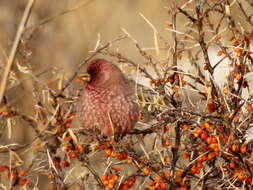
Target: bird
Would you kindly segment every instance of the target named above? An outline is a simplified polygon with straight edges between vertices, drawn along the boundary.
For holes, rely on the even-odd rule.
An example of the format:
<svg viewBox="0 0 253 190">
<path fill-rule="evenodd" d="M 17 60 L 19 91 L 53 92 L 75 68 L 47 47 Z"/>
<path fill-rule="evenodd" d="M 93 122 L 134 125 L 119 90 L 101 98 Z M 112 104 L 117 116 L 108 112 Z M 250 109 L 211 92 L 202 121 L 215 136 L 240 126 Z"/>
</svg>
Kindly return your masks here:
<svg viewBox="0 0 253 190">
<path fill-rule="evenodd" d="M 87 72 L 90 78 L 88 82 L 84 84 L 83 88 L 81 93 L 79 106 L 78 110 L 80 118 L 81 128 L 91 131 L 97 131 L 101 134 L 106 137 L 111 137 L 117 135 L 123 135 L 128 133 L 133 130 L 134 127 L 138 120 L 139 110 L 139 106 L 136 101 L 135 91 L 133 86 L 129 79 L 127 79 L 119 68 L 114 64 L 104 59 L 97 58 L 91 61 L 90 62 L 87 67 Z"/>
</svg>

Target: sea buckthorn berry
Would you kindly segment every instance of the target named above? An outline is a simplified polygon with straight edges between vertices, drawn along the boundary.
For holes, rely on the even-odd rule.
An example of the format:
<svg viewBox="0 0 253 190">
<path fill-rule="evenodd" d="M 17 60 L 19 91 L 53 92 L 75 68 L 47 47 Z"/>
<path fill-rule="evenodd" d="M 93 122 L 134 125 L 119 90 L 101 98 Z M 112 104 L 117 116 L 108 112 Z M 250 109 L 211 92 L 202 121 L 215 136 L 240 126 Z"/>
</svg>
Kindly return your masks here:
<svg viewBox="0 0 253 190">
<path fill-rule="evenodd" d="M 84 146 L 82 144 L 78 144 L 77 143 L 76 148 L 79 153 L 83 153 L 84 151 Z"/>
<path fill-rule="evenodd" d="M 115 181 L 117 181 L 119 178 L 119 176 L 114 174 L 113 174 L 111 178 Z"/>
<path fill-rule="evenodd" d="M 64 140 L 69 142 L 73 140 L 71 136 L 65 136 Z"/>
<path fill-rule="evenodd" d="M 209 154 L 208 152 L 207 159 L 208 161 L 212 160 L 215 156 L 214 152 L 210 152 Z"/>
<path fill-rule="evenodd" d="M 192 175 L 193 174 L 199 174 L 200 172 L 198 168 L 194 166 L 191 168 Z"/>
<path fill-rule="evenodd" d="M 128 186 L 129 187 L 131 187 L 135 184 L 136 178 L 137 177 L 133 176 L 129 178 L 126 183 Z"/>
<path fill-rule="evenodd" d="M 110 183 L 110 181 L 107 186 L 108 189 L 113 189 L 115 184 L 114 183 Z"/>
<path fill-rule="evenodd" d="M 145 175 L 149 175 L 150 173 L 150 169 L 149 168 L 145 168 L 144 167 L 143 172 Z"/>
<path fill-rule="evenodd" d="M 252 113 L 251 112 L 253 111 L 253 108 L 252 103 L 248 103 L 247 108 L 248 112 Z"/>
<path fill-rule="evenodd" d="M 217 56 L 221 56 L 224 52 L 225 51 L 221 50 L 217 52 Z"/>
<path fill-rule="evenodd" d="M 200 135 L 200 139 L 202 140 L 206 140 L 208 138 L 208 134 L 206 132 L 202 132 Z"/>
<path fill-rule="evenodd" d="M 23 170 L 19 171 L 19 172 L 18 176 L 21 177 L 22 177 L 28 172 L 26 170 Z"/>
<path fill-rule="evenodd" d="M 65 167 L 69 167 L 70 166 L 70 162 L 66 161 L 64 161 L 64 165 Z"/>
<path fill-rule="evenodd" d="M 8 170 L 8 167 L 3 165 L 0 165 L 0 172 L 2 172 Z"/>
<path fill-rule="evenodd" d="M 185 159 L 189 159 L 190 158 L 190 154 L 188 153 L 184 153 L 180 156 Z"/>
<path fill-rule="evenodd" d="M 163 139 L 162 142 L 163 146 L 166 147 L 171 145 L 170 141 L 167 139 Z"/>
<path fill-rule="evenodd" d="M 23 178 L 25 179 L 20 179 L 19 181 L 19 185 L 22 186 L 24 186 L 28 184 L 28 179 Z"/>
<path fill-rule="evenodd" d="M 128 190 L 129 189 L 128 185 L 124 184 L 121 184 L 119 188 L 121 190 Z"/>
<path fill-rule="evenodd" d="M 231 147 L 231 149 L 233 152 L 237 152 L 239 150 L 239 146 L 237 144 L 233 144 Z"/>
<path fill-rule="evenodd" d="M 214 136 L 212 136 L 211 139 L 211 143 L 214 143 L 212 144 L 217 143 L 217 138 Z"/>
<path fill-rule="evenodd" d="M 212 137 L 210 135 L 206 140 L 207 144 L 209 144 L 209 146 L 212 142 Z"/>
<path fill-rule="evenodd" d="M 155 181 L 158 182 L 162 182 L 163 180 L 164 179 L 160 176 L 156 176 Z"/>
<path fill-rule="evenodd" d="M 110 177 L 106 174 L 101 176 L 102 181 L 108 180 L 109 178 Z"/>
<path fill-rule="evenodd" d="M 171 178 L 171 177 L 170 173 L 165 171 L 164 173 L 163 171 L 163 175 L 167 180 Z"/>
<path fill-rule="evenodd" d="M 116 171 L 120 171 L 121 169 L 121 168 L 116 166 L 112 166 L 112 169 Z"/>
<path fill-rule="evenodd" d="M 205 154 L 201 156 L 200 159 L 202 162 L 207 161 L 208 158 L 206 154 Z"/>
<path fill-rule="evenodd" d="M 240 147 L 240 152 L 243 154 L 247 152 L 247 146 L 248 145 L 244 144 Z"/>
<path fill-rule="evenodd" d="M 182 127 L 184 131 L 188 131 L 190 129 L 190 125 L 184 124 Z"/>
<path fill-rule="evenodd" d="M 121 152 L 118 156 L 118 160 L 123 160 L 127 159 L 127 155 L 126 152 Z"/>
<path fill-rule="evenodd" d="M 112 149 L 110 148 L 106 148 L 105 151 L 105 155 L 106 157 L 110 157 L 112 153 Z"/>
<path fill-rule="evenodd" d="M 70 152 L 69 155 L 70 158 L 76 158 L 77 157 L 77 153 L 73 151 L 74 152 Z"/>
<path fill-rule="evenodd" d="M 251 184 L 252 182 L 252 177 L 247 177 L 245 181 L 247 184 Z"/>
<path fill-rule="evenodd" d="M 231 161 L 229 164 L 229 167 L 232 169 L 236 168 L 236 164 L 235 161 Z"/>
<path fill-rule="evenodd" d="M 198 161 L 197 164 L 197 168 L 201 169 L 202 167 L 203 169 L 203 163 L 200 161 Z"/>
</svg>

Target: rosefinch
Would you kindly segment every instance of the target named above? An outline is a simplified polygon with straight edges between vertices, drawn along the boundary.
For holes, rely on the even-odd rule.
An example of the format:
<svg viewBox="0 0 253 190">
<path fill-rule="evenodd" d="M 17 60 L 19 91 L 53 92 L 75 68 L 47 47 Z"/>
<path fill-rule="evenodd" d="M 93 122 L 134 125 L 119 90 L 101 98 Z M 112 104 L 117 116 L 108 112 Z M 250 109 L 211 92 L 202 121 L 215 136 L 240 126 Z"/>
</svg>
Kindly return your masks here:
<svg viewBox="0 0 253 190">
<path fill-rule="evenodd" d="M 90 76 L 89 82 L 85 84 L 81 98 L 81 102 L 79 108 L 79 112 L 81 120 L 81 124 L 83 128 L 90 130 L 99 130 L 102 135 L 108 136 L 112 136 L 115 134 L 123 134 L 127 133 L 132 130 L 137 121 L 138 117 L 139 108 L 138 104 L 134 102 L 135 98 L 134 89 L 119 68 L 113 64 L 103 59 L 95 59 L 87 66 L 87 71 Z"/>
</svg>

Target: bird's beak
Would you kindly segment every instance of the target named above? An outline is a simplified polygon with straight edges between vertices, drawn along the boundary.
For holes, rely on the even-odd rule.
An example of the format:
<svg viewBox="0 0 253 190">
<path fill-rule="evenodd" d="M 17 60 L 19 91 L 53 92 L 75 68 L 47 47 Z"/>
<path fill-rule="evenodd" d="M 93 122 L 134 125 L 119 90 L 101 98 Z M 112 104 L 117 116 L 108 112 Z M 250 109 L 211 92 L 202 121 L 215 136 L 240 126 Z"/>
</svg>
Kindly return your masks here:
<svg viewBox="0 0 253 190">
<path fill-rule="evenodd" d="M 90 75 L 91 74 L 85 73 L 80 73 L 79 75 L 78 73 L 77 79 L 84 82 L 89 82 L 91 78 Z"/>
</svg>

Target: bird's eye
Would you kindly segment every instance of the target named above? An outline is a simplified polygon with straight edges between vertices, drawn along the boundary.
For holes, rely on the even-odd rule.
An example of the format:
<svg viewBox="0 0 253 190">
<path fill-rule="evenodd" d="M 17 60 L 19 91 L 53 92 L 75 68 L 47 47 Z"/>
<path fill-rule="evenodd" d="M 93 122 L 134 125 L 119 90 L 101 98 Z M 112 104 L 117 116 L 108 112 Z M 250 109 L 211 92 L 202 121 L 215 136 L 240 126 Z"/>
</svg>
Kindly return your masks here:
<svg viewBox="0 0 253 190">
<path fill-rule="evenodd" d="M 95 76 L 97 74 L 97 70 L 98 69 L 94 68 L 90 70 L 89 73 L 91 76 Z"/>
</svg>

